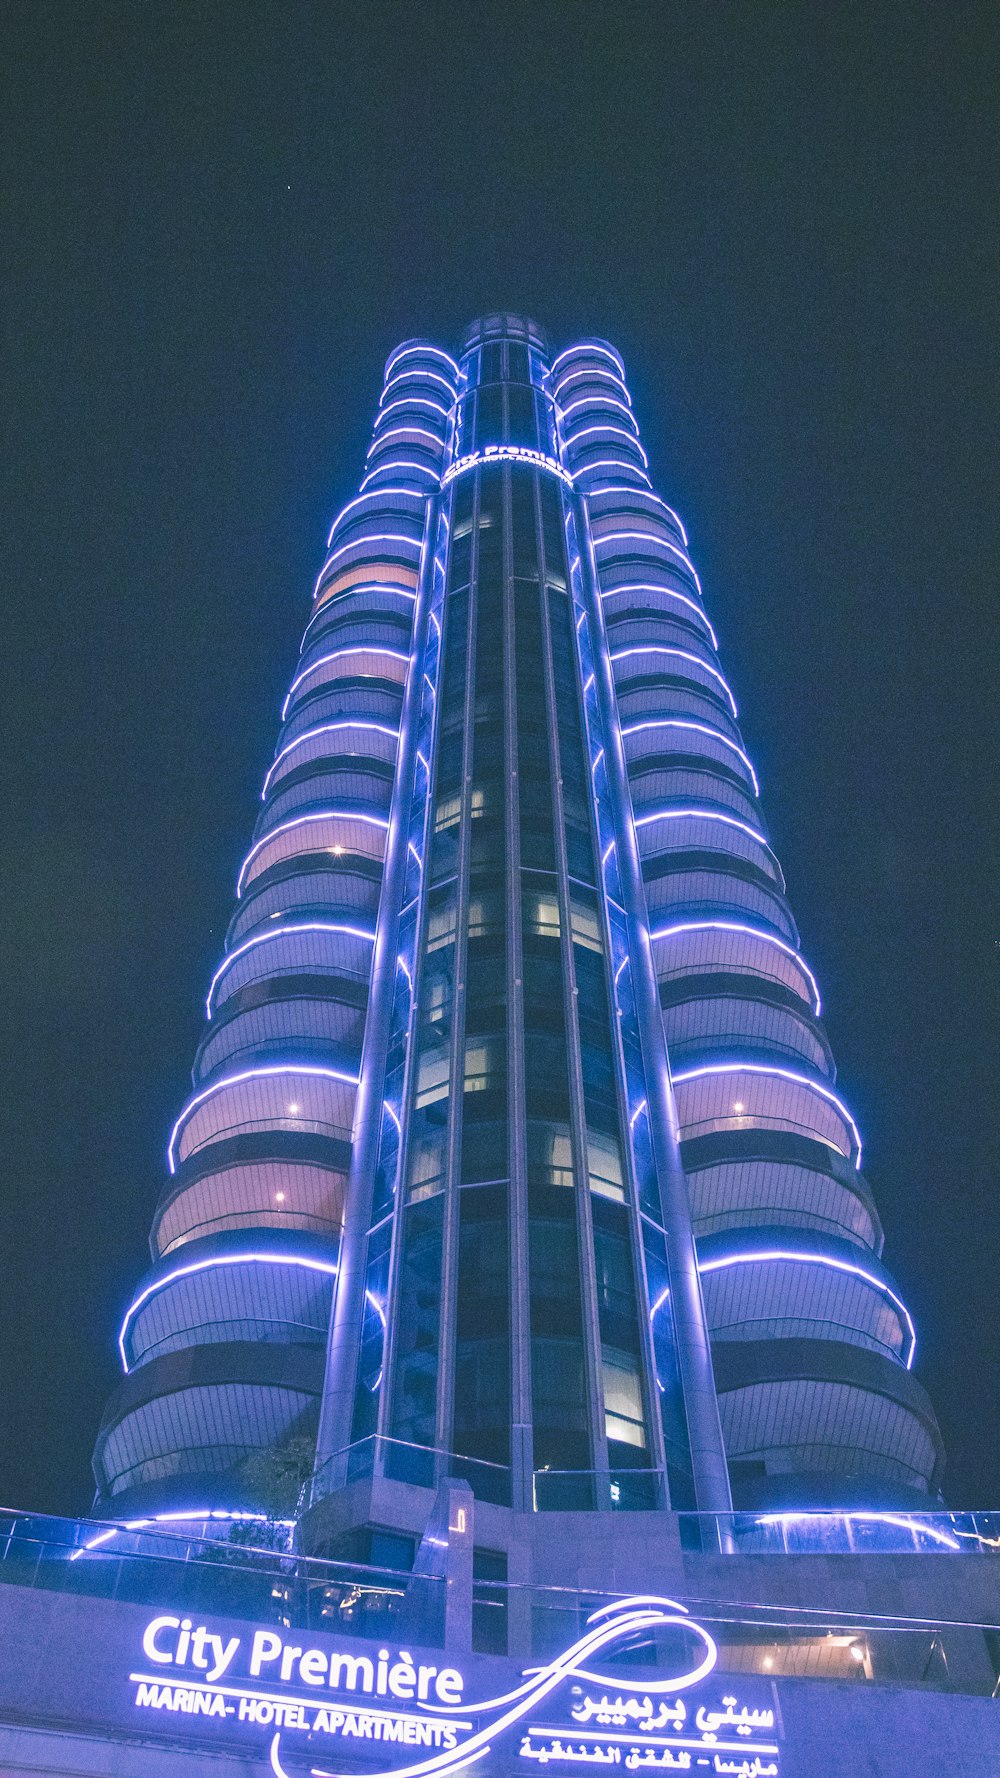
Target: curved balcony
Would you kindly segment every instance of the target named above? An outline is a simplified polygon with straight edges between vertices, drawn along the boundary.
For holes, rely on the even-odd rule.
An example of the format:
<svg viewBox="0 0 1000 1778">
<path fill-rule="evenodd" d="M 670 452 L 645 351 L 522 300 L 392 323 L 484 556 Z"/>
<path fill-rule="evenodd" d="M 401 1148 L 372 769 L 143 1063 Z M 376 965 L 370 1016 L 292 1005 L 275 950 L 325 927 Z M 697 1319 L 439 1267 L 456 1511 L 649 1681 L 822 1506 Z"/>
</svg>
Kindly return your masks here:
<svg viewBox="0 0 1000 1778">
<path fill-rule="evenodd" d="M 272 791 L 254 829 L 254 839 L 260 838 L 273 826 L 285 823 L 296 815 L 333 806 L 348 811 L 372 812 L 388 818 L 394 781 L 394 767 L 355 756 L 306 762 L 284 776 Z"/>
<path fill-rule="evenodd" d="M 394 591 L 411 599 L 415 599 L 418 577 L 417 568 L 409 558 L 387 560 L 380 557 L 361 564 L 336 564 L 325 580 L 321 579 L 314 593 L 314 613 L 327 603 L 339 598 L 343 593 L 370 590 L 375 592 Z M 431 470 L 436 485 L 437 475 Z"/>
<path fill-rule="evenodd" d="M 809 1163 L 778 1153 L 721 1154 L 695 1167 L 691 1152 L 714 1142 L 717 1148 L 726 1145 L 727 1138 L 708 1138 L 707 1142 L 686 1144 L 685 1169 L 696 1236 L 701 1239 L 731 1231 L 767 1227 L 780 1242 L 782 1231 L 804 1229 L 839 1239 L 880 1254 L 883 1236 L 874 1204 L 862 1176 L 829 1151 L 813 1143 Z"/>
<path fill-rule="evenodd" d="M 783 895 L 785 886 L 779 864 L 760 828 L 723 813 L 699 808 L 666 808 L 636 814 L 635 819 L 640 858 L 645 868 L 647 862 L 672 853 L 718 854 L 727 861 L 741 861 L 750 866 L 759 879 L 772 884 Z"/>
<path fill-rule="evenodd" d="M 381 864 L 384 858 L 388 820 L 379 815 L 332 809 L 304 815 L 276 827 L 252 846 L 240 871 L 236 892 L 238 898 L 258 879 L 278 865 L 319 853 L 325 853 L 336 859 L 346 854 L 354 854 Z"/>
<path fill-rule="evenodd" d="M 771 928 L 777 936 L 794 946 L 798 941 L 797 930 L 783 895 L 750 864 L 726 857 L 723 853 L 667 853 L 643 863 L 643 876 L 651 924 L 655 927 L 669 926 L 677 922 L 726 920 L 750 922 L 761 928 Z"/>
<path fill-rule="evenodd" d="M 207 1018 L 220 1014 L 228 1000 L 254 985 L 278 978 L 288 981 L 298 977 L 330 977 L 333 984 L 341 977 L 366 988 L 370 977 L 375 928 L 366 929 L 349 923 L 318 921 L 274 924 L 226 955 L 212 980 L 206 1004 Z"/>
<path fill-rule="evenodd" d="M 352 678 L 342 678 L 319 686 L 306 695 L 300 695 L 281 729 L 277 752 L 279 756 L 292 742 L 317 729 L 342 722 L 379 725 L 398 734 L 403 700 L 403 687 L 393 682 Z"/>
<path fill-rule="evenodd" d="M 165 1501 L 182 1491 L 212 1503 L 212 1479 L 218 1480 L 230 1502 L 251 1504 L 243 1471 L 247 1460 L 259 1450 L 282 1446 L 290 1437 L 314 1431 L 323 1377 L 323 1346 L 266 1346 L 240 1342 L 180 1350 L 153 1360 L 122 1381 L 108 1404 L 93 1457 L 100 1502 L 117 1516 L 155 1495 Z"/>
<path fill-rule="evenodd" d="M 244 939 L 267 927 L 272 920 L 340 920 L 374 929 L 381 889 L 382 863 L 348 853 L 340 857 L 324 854 L 310 855 L 269 872 L 267 877 L 254 884 L 237 906 L 226 937 L 227 947 L 233 948 Z"/>
<path fill-rule="evenodd" d="M 293 681 L 282 709 L 282 721 L 286 720 L 291 710 L 307 699 L 313 699 L 341 682 L 364 689 L 365 683 L 370 680 L 374 688 L 404 687 L 410 659 L 409 653 L 387 644 L 345 644 L 327 653 L 317 653 L 310 663 L 302 667 Z"/>
<path fill-rule="evenodd" d="M 208 1344 L 239 1342 L 275 1344 L 325 1345 L 337 1265 L 337 1247 L 306 1233 L 260 1231 L 213 1236 L 189 1243 L 184 1252 L 163 1259 L 143 1277 L 125 1317 L 118 1339 L 125 1374 L 171 1352 Z"/>
<path fill-rule="evenodd" d="M 637 517 L 642 516 L 666 525 L 685 550 L 688 546 L 687 534 L 679 515 L 656 493 L 651 490 L 632 486 L 611 485 L 604 487 L 597 485 L 587 493 L 587 509 L 592 522 L 611 514 L 626 514 Z"/>
<path fill-rule="evenodd" d="M 931 1406 L 921 1385 L 895 1362 L 870 1351 L 826 1340 L 797 1340 L 720 1344 L 714 1348 L 715 1373 L 735 1503 L 738 1507 L 915 1506 L 921 1497 L 935 1499 L 944 1463 L 942 1443 Z"/>
<path fill-rule="evenodd" d="M 873 1253 L 860 1253 L 853 1244 L 804 1234 L 794 1236 L 766 1228 L 710 1237 L 699 1243 L 698 1261 L 712 1346 L 731 1341 L 834 1340 L 876 1352 L 910 1369 L 914 1357 L 915 1335 L 911 1318 L 879 1260 Z"/>
<path fill-rule="evenodd" d="M 174 1126 L 168 1146 L 168 1169 L 173 1174 L 183 1162 L 216 1143 L 272 1131 L 300 1133 L 351 1142 L 356 1076 L 324 1066 L 293 1062 L 251 1068 L 216 1081 L 192 1096 Z"/>
<path fill-rule="evenodd" d="M 306 767 L 344 758 L 352 761 L 374 763 L 394 774 L 399 731 L 395 726 L 360 718 L 352 720 L 348 718 L 307 729 L 281 747 L 267 773 L 262 790 L 262 800 L 278 788 L 286 776 L 297 773 Z"/>
<path fill-rule="evenodd" d="M 374 621 L 394 620 L 400 640 L 399 646 L 409 645 L 416 597 L 413 591 L 389 585 L 352 585 L 320 605 L 314 612 L 304 632 L 300 650 L 302 656 L 325 636 L 338 633 L 340 626 L 349 624 L 360 628 Z"/>
<path fill-rule="evenodd" d="M 327 605 L 317 617 L 321 619 L 303 640 L 295 677 L 316 661 L 339 650 L 348 648 L 375 649 L 385 647 L 409 657 L 411 644 L 413 610 L 412 603 L 404 612 L 373 612 L 366 598 L 364 607 L 353 595 L 346 595 L 344 604 Z"/>
<path fill-rule="evenodd" d="M 780 985 L 799 997 L 816 1017 L 822 1009 L 816 979 L 794 947 L 773 935 L 736 921 L 680 922 L 652 931 L 654 966 L 660 985 L 679 983 L 686 976 L 704 977 L 713 974 L 746 976 L 747 980 Z"/>
<path fill-rule="evenodd" d="M 207 1166 L 199 1170 L 197 1161 L 178 1171 L 160 1202 L 153 1225 L 150 1242 L 156 1259 L 206 1237 L 251 1230 L 297 1230 L 335 1240 L 341 1230 L 350 1152 L 347 1142 L 336 1143 L 340 1164 L 335 1166 L 334 1145 L 312 1138 L 300 1139 L 298 1155 L 287 1135 L 281 1144 L 272 1137 L 261 1145 L 271 1151 L 257 1158 L 235 1156 L 224 1165 L 217 1146 L 210 1153 Z M 310 1142 L 319 1153 L 315 1160 L 305 1157 Z M 285 1157 L 276 1151 L 283 1145 L 293 1151 Z"/>
<path fill-rule="evenodd" d="M 660 996 L 671 1067 L 680 1070 L 733 1053 L 763 1062 L 773 1060 L 808 1069 L 833 1084 L 837 1075 L 826 1034 L 791 991 L 775 984 L 754 983 L 745 977 L 683 977 L 679 982 L 661 987 Z"/>
<path fill-rule="evenodd" d="M 741 1132 L 758 1127 L 803 1136 L 829 1146 L 860 1167 L 861 1143 L 857 1127 L 846 1106 L 829 1087 L 799 1071 L 777 1065 L 736 1060 L 702 1065 L 688 1071 L 672 1071 L 682 1142 L 716 1133 Z"/>
<path fill-rule="evenodd" d="M 366 985 L 324 975 L 281 978 L 255 984 L 230 999 L 223 1013 L 213 1021 L 198 1047 L 193 1072 L 193 1080 L 201 1086 L 223 1071 L 229 1073 L 277 1058 L 307 1062 L 327 1063 L 356 1077 L 359 1069 L 368 999 Z"/>
<path fill-rule="evenodd" d="M 655 756 L 647 755 L 637 760 L 628 773 L 633 807 L 636 817 L 667 806 L 700 807 L 713 812 L 732 815 L 750 827 L 761 828 L 759 808 L 752 792 L 728 762 L 690 752 L 664 753 Z"/>
</svg>

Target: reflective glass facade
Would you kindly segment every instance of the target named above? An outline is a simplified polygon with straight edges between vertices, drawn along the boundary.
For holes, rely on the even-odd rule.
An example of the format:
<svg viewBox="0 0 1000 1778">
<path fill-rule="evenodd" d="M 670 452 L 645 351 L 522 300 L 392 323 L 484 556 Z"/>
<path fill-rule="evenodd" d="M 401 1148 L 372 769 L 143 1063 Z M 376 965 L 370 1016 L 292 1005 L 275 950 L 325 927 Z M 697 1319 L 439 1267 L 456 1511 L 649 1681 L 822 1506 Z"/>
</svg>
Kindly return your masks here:
<svg viewBox="0 0 1000 1778">
<path fill-rule="evenodd" d="M 750 1506 L 934 1504 L 943 1460 L 935 1418 L 912 1370 L 915 1331 L 883 1261 L 878 1215 L 860 1172 L 860 1135 L 836 1087 L 816 982 L 800 947 L 682 523 L 654 491 L 618 353 L 598 339 L 553 355 L 532 323 L 504 314 L 477 321 L 456 352 L 408 341 L 389 358 L 364 480 L 333 526 L 230 928 L 153 1232 L 154 1267 L 137 1289 L 122 1335 L 126 1376 L 107 1412 L 94 1459 L 102 1511 L 253 1506 L 254 1452 L 316 1441 L 323 1492 L 373 1474 L 426 1489 L 457 1475 L 485 1502 L 528 1512 Z"/>
</svg>

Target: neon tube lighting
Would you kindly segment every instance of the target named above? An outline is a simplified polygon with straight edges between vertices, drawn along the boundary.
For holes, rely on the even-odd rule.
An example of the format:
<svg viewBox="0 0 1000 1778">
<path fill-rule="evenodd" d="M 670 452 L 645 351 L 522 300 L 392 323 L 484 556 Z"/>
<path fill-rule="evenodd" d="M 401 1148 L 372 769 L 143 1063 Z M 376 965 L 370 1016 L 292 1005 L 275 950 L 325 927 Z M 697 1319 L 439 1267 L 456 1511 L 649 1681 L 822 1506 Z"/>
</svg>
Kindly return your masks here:
<svg viewBox="0 0 1000 1778">
<path fill-rule="evenodd" d="M 407 437 L 419 437 L 427 439 L 435 448 L 435 453 L 440 453 L 443 447 L 443 440 L 437 435 L 417 426 L 406 426 L 402 425 L 393 428 L 375 439 L 366 456 L 366 462 L 391 439 Z"/>
<path fill-rule="evenodd" d="M 751 761 L 743 749 L 719 731 L 706 725 L 693 721 L 678 719 L 654 719 L 630 725 L 621 730 L 623 739 L 630 735 L 652 729 L 673 728 L 701 733 L 706 735 L 725 746 L 737 755 L 749 773 L 756 797 L 760 795 L 759 783 Z"/>
<path fill-rule="evenodd" d="M 906 1362 L 906 1369 L 911 1370 L 916 1347 L 916 1334 L 912 1318 L 902 1301 L 888 1285 L 860 1266 L 828 1255 L 793 1249 L 769 1248 L 698 1261 L 699 1272 L 704 1275 L 739 1264 L 784 1261 L 825 1266 L 860 1278 L 890 1299 L 904 1320 L 910 1337 L 910 1347 Z"/>
<path fill-rule="evenodd" d="M 401 409 L 422 408 L 447 420 L 450 410 L 428 399 L 415 396 L 403 396 L 379 408 L 375 423 L 376 427 L 391 413 Z"/>
<path fill-rule="evenodd" d="M 746 924 L 723 921 L 705 921 L 680 923 L 653 931 L 650 936 L 653 941 L 668 938 L 675 935 L 712 930 L 719 930 L 748 935 L 774 945 L 788 955 L 801 969 L 809 981 L 815 1000 L 814 1010 L 817 1017 L 821 1012 L 821 1000 L 815 977 L 799 953 L 788 944 L 776 936 Z"/>
<path fill-rule="evenodd" d="M 367 720 L 345 720 L 319 726 L 308 730 L 287 744 L 277 755 L 267 773 L 261 795 L 262 801 L 266 797 L 272 775 L 282 760 L 296 748 L 321 735 L 349 729 L 357 729 L 369 732 L 379 733 L 398 742 L 398 730 Z"/>
<path fill-rule="evenodd" d="M 722 687 L 728 699 L 734 720 L 738 714 L 736 703 L 731 690 L 719 670 L 696 655 L 682 649 L 656 644 L 638 645 L 611 653 L 609 657 L 612 663 L 637 655 L 661 654 L 684 659 L 691 662 L 716 679 Z"/>
<path fill-rule="evenodd" d="M 285 699 L 281 712 L 282 720 L 286 717 L 289 705 L 298 687 L 309 677 L 323 666 L 349 655 L 372 654 L 408 663 L 410 659 L 410 655 L 378 642 L 361 642 L 345 646 L 319 658 L 307 667 L 294 679 Z"/>
<path fill-rule="evenodd" d="M 438 384 L 445 389 L 453 399 L 455 395 L 454 384 L 434 371 L 412 369 L 401 373 L 398 377 L 387 376 L 380 399 L 380 406 L 389 392 L 401 382 L 418 379 L 422 382 L 430 381 Z"/>
<path fill-rule="evenodd" d="M 418 491 L 404 488 L 388 487 L 367 494 L 361 493 L 345 505 L 337 515 L 331 526 L 327 541 L 327 549 L 331 546 L 334 534 L 342 519 L 357 506 L 375 500 L 403 498 L 422 502 L 426 502 L 426 496 Z"/>
<path fill-rule="evenodd" d="M 613 395 L 602 394 L 580 399 L 560 409 L 563 420 L 582 407 L 592 411 L 596 408 L 604 405 L 613 407 L 627 417 L 634 426 L 636 424 L 630 407 Z M 638 430 L 636 426 L 636 435 L 638 438 Z"/>
<path fill-rule="evenodd" d="M 292 1063 L 265 1066 L 225 1077 L 213 1083 L 187 1102 L 173 1127 L 167 1146 L 168 1170 L 172 1176 L 175 1172 L 174 1143 L 183 1125 L 196 1109 L 219 1091 L 251 1080 L 288 1075 L 324 1078 L 357 1087 L 359 1078 L 331 1068 L 314 1065 Z"/>
<path fill-rule="evenodd" d="M 609 423 L 604 425 L 596 425 L 576 431 L 564 439 L 567 451 L 576 448 L 582 439 L 595 434 L 610 435 L 624 438 L 637 452 L 648 470 L 648 459 L 637 436 Z"/>
<path fill-rule="evenodd" d="M 390 544 L 405 545 L 409 548 L 419 552 L 420 540 L 406 534 L 376 533 L 358 538 L 342 545 L 328 556 L 318 576 L 314 590 L 314 598 L 328 570 L 338 559 L 354 550 L 364 548 L 378 544 Z M 380 552 L 375 552 L 376 563 Z M 358 566 L 367 565 L 359 562 Z"/>
<path fill-rule="evenodd" d="M 332 819 L 361 822 L 387 831 L 389 823 L 385 818 L 355 811 L 339 810 L 325 810 L 302 815 L 293 820 L 278 825 L 257 841 L 245 858 L 238 878 L 236 894 L 240 898 L 246 871 L 259 851 L 278 835 L 308 823 Z"/>
<path fill-rule="evenodd" d="M 692 610 L 705 626 L 714 650 L 718 652 L 718 640 L 712 624 L 703 609 L 695 599 L 672 588 L 651 583 L 625 583 L 618 586 L 610 587 L 600 593 L 602 602 L 619 594 L 639 592 L 652 592 L 679 601 Z"/>
<path fill-rule="evenodd" d="M 249 1251 L 207 1258 L 176 1269 L 150 1284 L 133 1302 L 127 1311 L 118 1336 L 118 1344 L 125 1375 L 130 1374 L 125 1349 L 125 1339 L 130 1325 L 137 1312 L 148 1299 L 180 1278 L 222 1266 L 255 1263 L 295 1266 L 333 1276 L 337 1274 L 338 1264 L 294 1255 L 284 1255 L 274 1252 Z"/>
<path fill-rule="evenodd" d="M 684 819 L 711 820 L 735 827 L 769 851 L 768 843 L 763 834 L 746 823 L 726 814 L 698 807 L 684 809 L 664 809 L 635 818 L 634 824 L 637 829 L 661 820 Z"/>
<path fill-rule="evenodd" d="M 857 1153 L 855 1165 L 858 1170 L 861 1165 L 862 1144 L 860 1133 L 853 1117 L 841 1099 L 828 1087 L 794 1071 L 771 1065 L 742 1061 L 735 1061 L 727 1063 L 702 1065 L 696 1068 L 678 1073 L 673 1073 L 671 1077 L 675 1085 L 706 1076 L 730 1074 L 741 1072 L 782 1078 L 818 1094 L 830 1102 L 844 1119 L 850 1128 Z"/>
<path fill-rule="evenodd" d="M 624 381 L 617 373 L 609 371 L 602 366 L 589 369 L 571 371 L 565 376 L 558 379 L 557 388 L 560 393 L 572 383 L 579 380 L 593 380 L 605 378 L 614 383 L 622 392 L 630 408 L 632 404 L 629 392 Z"/>
<path fill-rule="evenodd" d="M 428 344 L 412 345 L 408 344 L 400 348 L 391 356 L 386 365 L 385 372 L 386 381 L 390 378 L 395 365 L 405 357 L 434 356 L 443 360 L 454 372 L 457 378 L 463 373 L 456 361 L 444 350 Z"/>
<path fill-rule="evenodd" d="M 308 922 L 271 927 L 266 932 L 252 936 L 224 957 L 211 982 L 206 1002 L 206 1016 L 211 1020 L 213 996 L 218 982 L 236 960 L 258 945 L 283 937 L 305 933 L 332 933 L 349 936 L 374 943 L 375 934 L 366 930 L 342 924 L 315 922 Z"/>
<path fill-rule="evenodd" d="M 926 1536 L 953 1550 L 960 1550 L 962 1546 L 960 1542 L 938 1527 L 922 1522 L 914 1515 L 899 1514 L 886 1511 L 821 1512 L 788 1511 L 758 1516 L 757 1523 L 762 1526 L 780 1525 L 784 1526 L 792 1523 L 820 1521 L 825 1523 L 831 1520 L 882 1523 L 910 1531 L 915 1536 Z"/>
<path fill-rule="evenodd" d="M 666 539 L 653 532 L 643 531 L 622 531 L 593 534 L 593 543 L 596 550 L 605 544 L 636 540 L 640 540 L 658 545 L 677 557 L 692 576 L 699 592 L 702 591 L 700 580 L 694 567 L 686 553 Z"/>
<path fill-rule="evenodd" d="M 659 496 L 650 489 L 633 488 L 627 485 L 609 485 L 605 487 L 592 488 L 587 491 L 588 499 L 608 494 L 620 494 L 650 499 L 666 513 L 679 531 L 686 547 L 688 539 L 685 528 L 678 514 Z"/>
<path fill-rule="evenodd" d="M 611 459 L 602 459 L 595 462 L 580 466 L 574 472 L 574 479 L 578 480 L 584 476 L 605 469 L 612 469 L 634 473 L 651 488 L 650 477 L 630 461 Z"/>
<path fill-rule="evenodd" d="M 388 473 L 398 471 L 409 473 L 419 472 L 429 476 L 437 483 L 438 477 L 436 471 L 418 461 L 408 462 L 404 460 L 396 460 L 392 462 L 379 465 L 365 476 L 360 485 L 361 492 L 375 477 Z"/>
<path fill-rule="evenodd" d="M 554 376 L 558 365 L 571 356 L 578 353 L 604 357 L 614 364 L 620 375 L 624 377 L 624 367 L 619 357 L 610 349 L 597 344 L 580 344 L 566 349 L 550 365 L 550 376 Z"/>
<path fill-rule="evenodd" d="M 69 1560 L 74 1561 L 117 1536 L 123 1531 L 133 1531 L 161 1524 L 206 1522 L 210 1520 L 240 1523 L 249 1522 L 271 1523 L 284 1529 L 294 1529 L 297 1521 L 285 1519 L 271 1519 L 269 1515 L 255 1512 L 204 1508 L 155 1514 L 148 1517 L 120 1522 L 91 1539 L 70 1554 Z"/>
</svg>

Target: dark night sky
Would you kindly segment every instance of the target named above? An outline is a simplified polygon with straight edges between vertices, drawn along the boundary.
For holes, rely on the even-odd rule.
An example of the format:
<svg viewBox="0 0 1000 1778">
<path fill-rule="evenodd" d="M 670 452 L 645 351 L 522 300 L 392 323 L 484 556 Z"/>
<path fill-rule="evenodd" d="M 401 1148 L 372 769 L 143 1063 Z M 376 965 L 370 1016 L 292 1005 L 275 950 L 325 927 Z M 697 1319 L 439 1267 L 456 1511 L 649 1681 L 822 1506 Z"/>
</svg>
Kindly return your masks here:
<svg viewBox="0 0 1000 1778">
<path fill-rule="evenodd" d="M 92 1438 L 115 1375 L 114 1334 L 147 1250 L 166 1134 L 180 1103 L 330 517 L 356 487 L 386 352 L 415 333 L 450 343 L 477 311 L 525 309 L 559 342 L 599 332 L 621 348 L 658 488 L 685 516 L 808 956 L 820 979 L 842 1087 L 866 1135 L 867 1168 L 887 1225 L 886 1255 L 918 1320 L 918 1371 L 934 1396 L 949 1450 L 951 1504 L 1000 1507 L 996 1006 L 995 677 L 987 666 L 995 623 L 998 10 L 991 5 L 604 3 L 600 0 L 497 0 L 492 4 L 181 0 L 113 5 L 8 0 L 0 24 L 3 583 L 2 1237 L 0 1502 L 59 1512 L 87 1509 Z"/>
</svg>

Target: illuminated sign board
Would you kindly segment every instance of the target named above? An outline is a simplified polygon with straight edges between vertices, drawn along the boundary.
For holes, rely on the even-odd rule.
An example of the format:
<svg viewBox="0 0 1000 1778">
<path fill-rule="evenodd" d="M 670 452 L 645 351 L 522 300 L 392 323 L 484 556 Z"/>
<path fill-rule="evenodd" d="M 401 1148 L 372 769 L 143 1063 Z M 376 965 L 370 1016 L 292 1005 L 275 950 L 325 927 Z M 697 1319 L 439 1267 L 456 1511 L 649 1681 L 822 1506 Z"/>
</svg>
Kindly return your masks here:
<svg viewBox="0 0 1000 1778">
<path fill-rule="evenodd" d="M 456 459 L 442 476 L 442 486 L 446 486 L 454 478 L 481 464 L 485 465 L 496 462 L 523 462 L 545 470 L 561 479 L 569 486 L 573 487 L 573 478 L 557 460 L 534 448 L 503 444 L 489 444 L 482 449 Z"/>
<path fill-rule="evenodd" d="M 707 1702 L 689 1695 L 715 1672 L 719 1652 L 711 1634 L 672 1600 L 637 1595 L 596 1611 L 577 1640 L 549 1662 L 525 1670 L 517 1684 L 489 1697 L 443 1654 L 436 1663 L 401 1647 L 310 1642 L 309 1633 L 276 1626 L 239 1629 L 164 1610 L 149 1618 L 141 1634 L 141 1658 L 128 1673 L 133 1711 L 159 1718 L 164 1731 L 184 1725 L 211 1734 L 257 1733 L 275 1778 L 340 1778 L 345 1769 L 382 1778 L 442 1778 L 486 1759 L 484 1770 L 530 1771 L 537 1766 L 622 1765 L 625 1769 L 727 1774 L 735 1778 L 779 1778 L 779 1738 L 773 1688 L 766 1687 L 766 1703 L 741 1703 L 728 1679 Z M 660 1646 L 660 1663 L 641 1678 L 630 1678 L 628 1669 L 602 1670 L 601 1662 L 640 1635 Z"/>
</svg>

